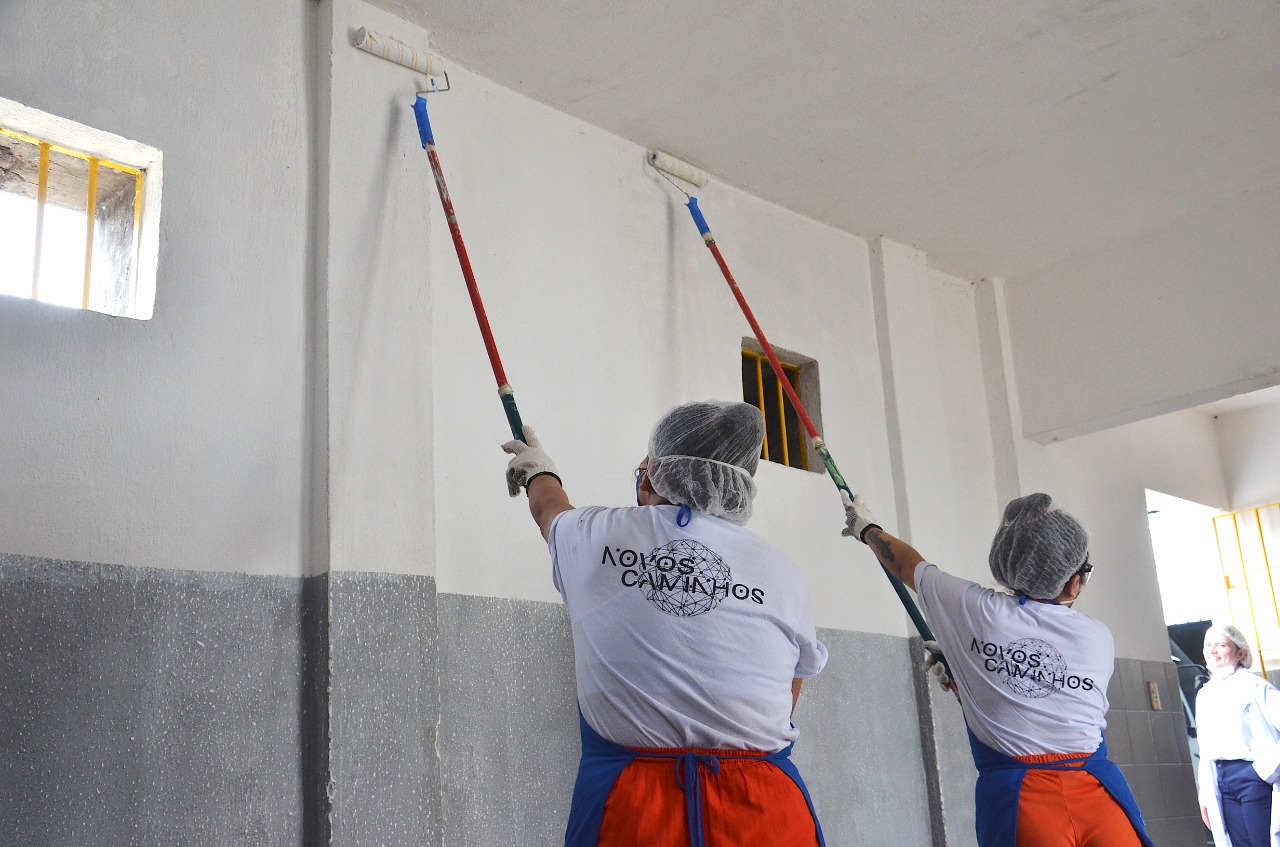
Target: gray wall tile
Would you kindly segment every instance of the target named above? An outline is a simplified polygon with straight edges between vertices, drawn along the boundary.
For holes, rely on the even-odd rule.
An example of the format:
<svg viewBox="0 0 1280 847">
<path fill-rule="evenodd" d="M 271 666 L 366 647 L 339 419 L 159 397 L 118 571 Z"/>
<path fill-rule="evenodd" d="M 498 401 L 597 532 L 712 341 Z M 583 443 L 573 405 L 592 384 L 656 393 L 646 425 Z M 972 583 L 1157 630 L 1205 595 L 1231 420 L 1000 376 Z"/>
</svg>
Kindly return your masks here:
<svg viewBox="0 0 1280 847">
<path fill-rule="evenodd" d="M 1165 800 L 1165 817 L 1186 817 L 1200 814 L 1194 778 L 1189 765 L 1175 764 L 1158 764 L 1162 794 Z"/>
<path fill-rule="evenodd" d="M 1126 713 L 1113 711 L 1107 715 L 1107 725 L 1104 730 L 1104 736 L 1108 749 L 1108 757 L 1118 764 L 1129 764 L 1134 761 L 1127 720 Z"/>
<path fill-rule="evenodd" d="M 1136 764 L 1151 764 L 1157 761 L 1155 751 L 1154 739 L 1152 731 L 1150 713 L 1143 711 L 1128 711 L 1123 714 L 1127 723 L 1131 748 L 1132 761 Z"/>
</svg>

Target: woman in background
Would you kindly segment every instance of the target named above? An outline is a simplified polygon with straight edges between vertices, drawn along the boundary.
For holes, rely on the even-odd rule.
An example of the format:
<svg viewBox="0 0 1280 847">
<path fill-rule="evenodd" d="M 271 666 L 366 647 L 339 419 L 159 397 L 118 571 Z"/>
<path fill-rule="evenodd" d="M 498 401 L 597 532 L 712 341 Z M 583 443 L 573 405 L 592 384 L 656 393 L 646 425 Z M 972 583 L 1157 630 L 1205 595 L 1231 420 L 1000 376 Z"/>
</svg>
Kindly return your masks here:
<svg viewBox="0 0 1280 847">
<path fill-rule="evenodd" d="M 1280 774 L 1280 692 L 1260 676 L 1249 671 L 1253 658 L 1247 638 L 1233 625 L 1214 624 L 1206 632 L 1204 644 L 1205 663 L 1213 676 L 1197 695 L 1197 734 L 1200 750 L 1199 783 L 1201 814 L 1218 847 L 1280 847 L 1280 793 L 1275 786 Z"/>
</svg>

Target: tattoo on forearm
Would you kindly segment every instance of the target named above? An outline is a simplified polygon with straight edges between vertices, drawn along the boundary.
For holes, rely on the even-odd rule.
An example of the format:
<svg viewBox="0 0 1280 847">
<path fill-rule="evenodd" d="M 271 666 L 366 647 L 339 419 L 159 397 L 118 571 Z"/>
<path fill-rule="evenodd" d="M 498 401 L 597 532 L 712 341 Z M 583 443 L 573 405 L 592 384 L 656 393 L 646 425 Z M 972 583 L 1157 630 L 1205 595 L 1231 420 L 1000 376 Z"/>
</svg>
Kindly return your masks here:
<svg viewBox="0 0 1280 847">
<path fill-rule="evenodd" d="M 895 560 L 891 545 L 888 539 L 881 533 L 874 528 L 869 532 L 868 543 L 873 546 L 877 554 L 881 561 L 887 564 L 892 564 Z"/>
</svg>

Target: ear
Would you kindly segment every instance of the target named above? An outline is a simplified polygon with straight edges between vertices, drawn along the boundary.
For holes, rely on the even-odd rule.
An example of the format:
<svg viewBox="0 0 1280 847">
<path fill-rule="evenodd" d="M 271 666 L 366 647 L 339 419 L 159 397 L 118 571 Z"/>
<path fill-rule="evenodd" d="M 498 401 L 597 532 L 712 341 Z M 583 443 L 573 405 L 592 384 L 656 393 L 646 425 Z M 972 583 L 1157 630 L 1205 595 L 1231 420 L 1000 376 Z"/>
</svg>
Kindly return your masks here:
<svg viewBox="0 0 1280 847">
<path fill-rule="evenodd" d="M 1060 603 L 1067 604 L 1075 601 L 1079 595 L 1083 585 L 1083 575 L 1076 574 L 1069 579 L 1059 596 L 1055 599 Z"/>
</svg>

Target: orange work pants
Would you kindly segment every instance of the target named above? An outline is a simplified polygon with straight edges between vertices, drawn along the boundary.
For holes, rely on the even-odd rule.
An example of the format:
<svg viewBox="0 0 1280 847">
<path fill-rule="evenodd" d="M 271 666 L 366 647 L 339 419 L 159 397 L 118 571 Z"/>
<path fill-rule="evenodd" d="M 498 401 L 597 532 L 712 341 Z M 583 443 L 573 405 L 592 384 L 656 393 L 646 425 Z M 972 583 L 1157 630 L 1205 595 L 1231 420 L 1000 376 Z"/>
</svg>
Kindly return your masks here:
<svg viewBox="0 0 1280 847">
<path fill-rule="evenodd" d="M 706 847 L 813 847 L 818 844 L 816 824 L 802 791 L 786 773 L 753 753 L 718 750 L 693 750 L 719 758 L 719 773 L 700 764 L 703 831 Z M 678 782 L 673 759 L 637 758 L 623 770 L 606 802 L 600 832 L 599 847 L 689 847 L 691 842 L 688 830 L 685 793 Z M 646 750 L 646 752 L 683 753 L 687 750 Z"/>
</svg>

